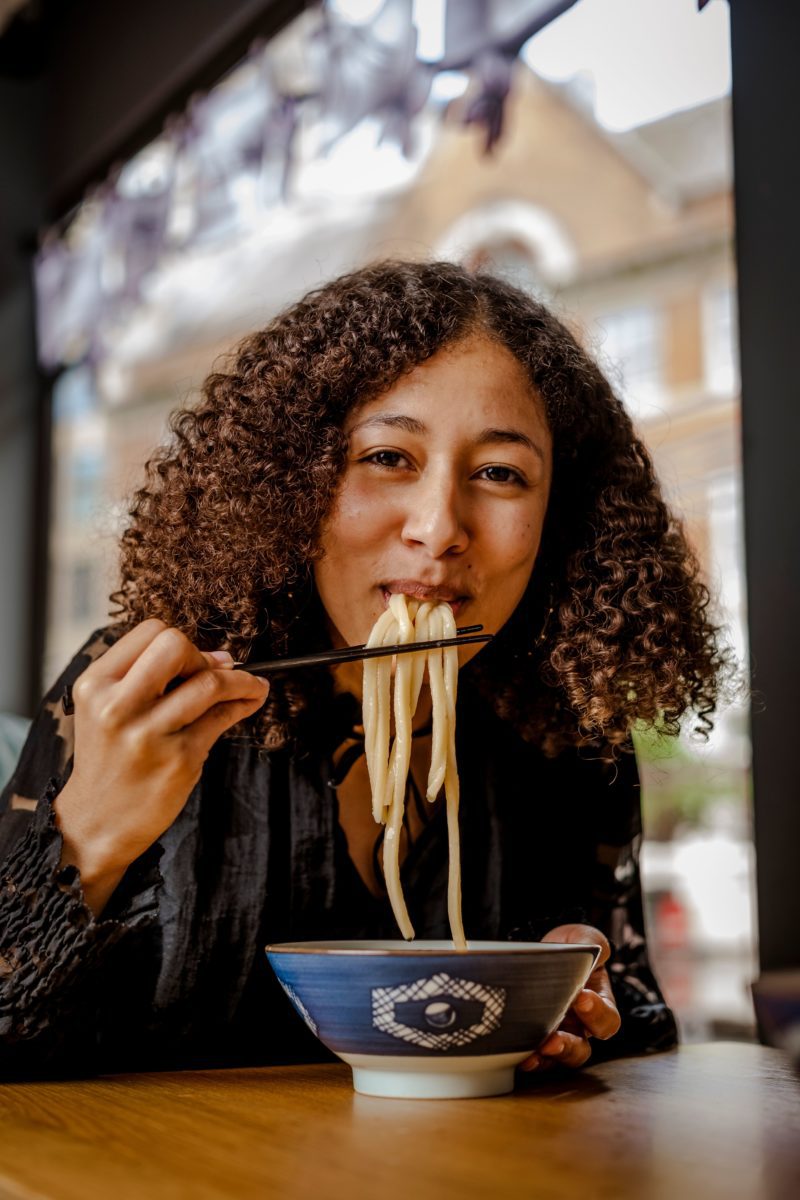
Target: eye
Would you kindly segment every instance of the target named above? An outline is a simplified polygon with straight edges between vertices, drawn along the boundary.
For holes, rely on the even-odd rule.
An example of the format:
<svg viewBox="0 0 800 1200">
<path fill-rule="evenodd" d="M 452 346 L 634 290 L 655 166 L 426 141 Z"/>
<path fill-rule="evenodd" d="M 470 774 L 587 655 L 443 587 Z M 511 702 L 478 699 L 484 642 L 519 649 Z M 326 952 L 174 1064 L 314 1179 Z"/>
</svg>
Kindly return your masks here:
<svg viewBox="0 0 800 1200">
<path fill-rule="evenodd" d="M 365 456 L 359 460 L 359 462 L 372 464 L 381 468 L 392 470 L 398 468 L 408 461 L 405 458 L 400 452 L 392 450 L 379 450 Z"/>
<path fill-rule="evenodd" d="M 477 474 L 491 482 L 502 484 L 507 484 L 519 486 L 525 486 L 525 481 L 521 474 L 512 468 L 506 466 L 496 465 L 490 465 L 481 469 Z"/>
</svg>

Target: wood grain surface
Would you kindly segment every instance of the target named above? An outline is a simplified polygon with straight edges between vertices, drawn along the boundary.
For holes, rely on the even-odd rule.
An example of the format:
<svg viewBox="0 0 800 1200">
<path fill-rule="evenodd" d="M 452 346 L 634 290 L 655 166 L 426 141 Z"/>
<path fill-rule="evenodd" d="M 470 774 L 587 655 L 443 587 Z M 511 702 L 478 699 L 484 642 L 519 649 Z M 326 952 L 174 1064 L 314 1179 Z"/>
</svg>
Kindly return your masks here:
<svg viewBox="0 0 800 1200">
<path fill-rule="evenodd" d="M 800 1196 L 800 1080 L 779 1052 L 756 1045 L 715 1043 L 644 1058 L 620 1060 L 571 1074 L 527 1076 L 513 1095 L 480 1100 L 404 1101 L 363 1097 L 353 1093 L 349 1069 L 338 1064 L 105 1077 L 90 1081 L 8 1083 L 0 1086 L 0 1198 L 32 1200 L 217 1200 L 244 1197 L 404 1200 L 503 1198 L 634 1200 L 797 1200 Z"/>
</svg>

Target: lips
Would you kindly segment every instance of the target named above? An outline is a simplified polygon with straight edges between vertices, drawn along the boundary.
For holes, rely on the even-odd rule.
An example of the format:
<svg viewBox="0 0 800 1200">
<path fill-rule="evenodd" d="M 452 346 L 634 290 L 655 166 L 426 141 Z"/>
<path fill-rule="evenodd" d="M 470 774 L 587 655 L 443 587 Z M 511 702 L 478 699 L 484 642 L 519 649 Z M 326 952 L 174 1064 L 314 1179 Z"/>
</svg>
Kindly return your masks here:
<svg viewBox="0 0 800 1200">
<path fill-rule="evenodd" d="M 445 602 L 451 605 L 455 615 L 471 597 L 453 588 L 442 585 L 435 585 L 425 584 L 420 581 L 408 579 L 399 579 L 386 582 L 380 585 L 384 598 L 384 603 L 388 605 L 390 594 L 401 593 L 421 601 L 438 602 Z"/>
</svg>

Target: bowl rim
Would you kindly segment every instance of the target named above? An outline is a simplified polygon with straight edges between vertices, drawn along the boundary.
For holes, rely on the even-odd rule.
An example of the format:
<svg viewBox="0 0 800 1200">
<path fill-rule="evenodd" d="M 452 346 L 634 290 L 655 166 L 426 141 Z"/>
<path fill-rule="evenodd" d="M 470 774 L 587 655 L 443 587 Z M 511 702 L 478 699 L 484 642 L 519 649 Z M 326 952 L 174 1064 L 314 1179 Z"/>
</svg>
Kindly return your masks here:
<svg viewBox="0 0 800 1200">
<path fill-rule="evenodd" d="M 568 951 L 589 952 L 596 960 L 601 952 L 601 946 L 593 943 L 507 942 L 473 940 L 466 950 L 460 950 L 443 940 L 424 940 L 386 944 L 391 939 L 341 939 L 267 944 L 264 950 L 268 954 L 281 954 L 350 957 L 368 956 L 375 957 L 451 957 L 463 960 L 483 955 L 492 957 L 513 956 L 528 956 L 552 952 L 561 953 Z"/>
</svg>

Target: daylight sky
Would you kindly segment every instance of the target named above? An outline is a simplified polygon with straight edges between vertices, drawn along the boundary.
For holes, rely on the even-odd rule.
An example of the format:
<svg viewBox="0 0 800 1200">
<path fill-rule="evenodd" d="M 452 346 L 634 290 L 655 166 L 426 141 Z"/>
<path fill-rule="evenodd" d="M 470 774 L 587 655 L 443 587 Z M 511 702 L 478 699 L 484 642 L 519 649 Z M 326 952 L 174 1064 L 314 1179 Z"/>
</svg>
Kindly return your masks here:
<svg viewBox="0 0 800 1200">
<path fill-rule="evenodd" d="M 595 118 L 609 130 L 622 131 L 723 95 L 730 90 L 730 65 L 728 0 L 713 0 L 698 14 L 697 0 L 581 0 L 529 42 L 522 53 L 526 62 L 545 79 L 562 82 L 577 78 L 586 94 L 593 95 Z M 419 34 L 418 57 L 435 62 L 443 55 L 445 0 L 413 0 L 413 11 Z M 328 0 L 329 6 L 357 24 L 373 19 L 382 6 L 382 0 Z"/>
<path fill-rule="evenodd" d="M 696 0 L 582 0 L 527 43 L 522 56 L 537 73 L 550 80 L 565 81 L 579 75 L 593 86 L 595 118 L 606 128 L 619 132 L 723 95 L 730 90 L 729 0 L 713 0 L 698 14 Z"/>
</svg>

